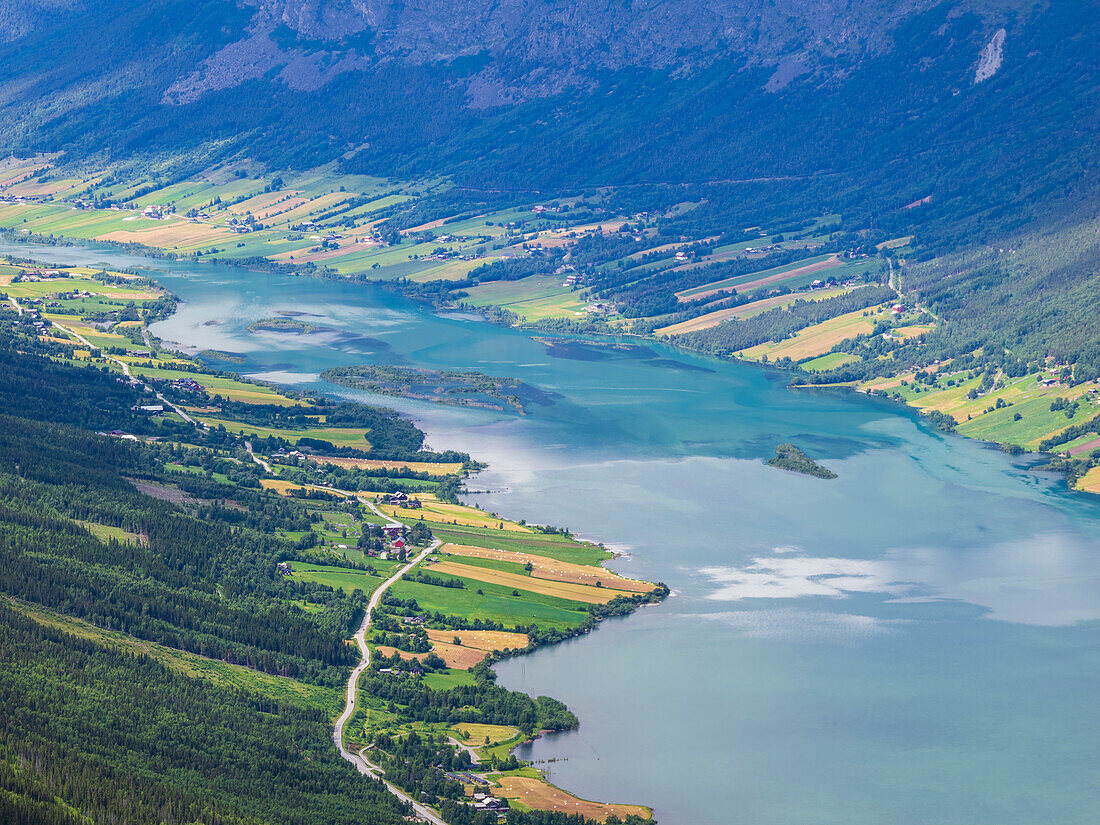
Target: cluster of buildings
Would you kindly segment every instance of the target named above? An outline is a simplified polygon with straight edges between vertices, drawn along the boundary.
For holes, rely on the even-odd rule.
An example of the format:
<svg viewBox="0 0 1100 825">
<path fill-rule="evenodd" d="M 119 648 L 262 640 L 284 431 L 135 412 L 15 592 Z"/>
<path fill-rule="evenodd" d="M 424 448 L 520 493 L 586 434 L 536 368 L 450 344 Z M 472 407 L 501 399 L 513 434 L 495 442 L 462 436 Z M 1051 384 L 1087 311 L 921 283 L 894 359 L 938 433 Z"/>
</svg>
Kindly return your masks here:
<svg viewBox="0 0 1100 825">
<path fill-rule="evenodd" d="M 616 307 L 614 304 L 599 302 L 594 302 L 587 305 L 584 310 L 586 313 L 595 314 L 608 314 L 616 312 Z"/>
<path fill-rule="evenodd" d="M 230 230 L 239 234 L 246 234 L 257 229 L 262 229 L 263 225 L 255 222 L 250 218 L 247 220 L 241 220 L 235 217 L 230 217 L 225 220 L 226 225 Z"/>
<path fill-rule="evenodd" d="M 420 509 L 423 503 L 417 498 L 408 496 L 406 493 L 400 491 L 395 493 L 386 493 L 382 495 L 382 502 L 407 509 Z"/>
<path fill-rule="evenodd" d="M 81 289 L 81 290 L 62 291 L 53 294 L 47 297 L 59 300 L 73 300 L 83 298 L 89 298 L 94 296 L 90 291 Z M 50 304 L 51 306 L 57 304 Z"/>
<path fill-rule="evenodd" d="M 284 458 L 305 459 L 307 455 L 297 450 L 288 451 L 284 448 L 280 448 L 271 455 L 274 459 Z"/>
<path fill-rule="evenodd" d="M 167 219 L 173 210 L 170 206 L 151 204 L 143 209 L 141 213 L 143 217 L 152 219 L 161 220 Z"/>
<path fill-rule="evenodd" d="M 503 812 L 508 810 L 508 805 L 506 801 L 486 793 L 482 792 L 477 792 L 473 794 L 473 806 L 480 811 L 498 811 Z"/>
<path fill-rule="evenodd" d="M 404 526 L 396 522 L 384 525 L 381 529 L 386 543 L 385 549 L 379 550 L 368 545 L 364 550 L 367 556 L 377 556 L 383 560 L 390 558 L 390 554 L 399 555 L 406 550 L 406 543 L 403 537 Z"/>
<path fill-rule="evenodd" d="M 192 378 L 186 377 L 171 381 L 170 386 L 175 389 L 191 392 L 199 394 L 205 395 L 206 391 L 204 387 Z M 139 356 L 142 353 L 134 353 Z"/>
<path fill-rule="evenodd" d="M 11 279 L 11 283 L 28 282 L 34 282 L 59 278 L 69 278 L 68 274 L 57 270 L 38 270 L 30 271 L 24 270 Z"/>
</svg>

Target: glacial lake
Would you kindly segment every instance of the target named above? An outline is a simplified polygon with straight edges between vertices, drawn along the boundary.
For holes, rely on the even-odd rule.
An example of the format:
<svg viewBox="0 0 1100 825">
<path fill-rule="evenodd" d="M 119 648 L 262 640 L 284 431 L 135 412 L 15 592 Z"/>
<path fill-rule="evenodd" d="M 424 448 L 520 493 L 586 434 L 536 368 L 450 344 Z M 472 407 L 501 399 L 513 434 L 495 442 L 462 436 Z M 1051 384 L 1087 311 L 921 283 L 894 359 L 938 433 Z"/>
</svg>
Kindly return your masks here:
<svg viewBox="0 0 1100 825">
<path fill-rule="evenodd" d="M 513 518 L 570 527 L 578 535 L 607 543 L 623 555 L 610 565 L 625 574 L 668 583 L 673 597 L 575 640 L 497 666 L 504 686 L 563 699 L 583 720 L 579 731 L 539 739 L 520 755 L 540 762 L 557 784 L 586 798 L 651 805 L 663 825 L 1011 825 L 1095 823 L 1100 815 L 1100 499 L 1066 491 L 1064 481 L 981 444 L 940 433 L 902 407 L 840 391 L 790 391 L 783 373 L 691 355 L 645 341 L 555 341 L 489 325 L 472 315 L 437 315 L 371 285 L 274 275 L 221 265 L 159 261 L 95 246 L 54 248 L 2 243 L 4 254 L 66 264 L 101 262 L 143 269 L 183 299 L 177 314 L 153 328 L 158 335 L 193 350 L 233 351 L 245 361 L 221 367 L 286 385 L 381 403 L 414 415 L 435 448 L 465 449 L 491 467 L 472 481 L 470 501 Z M 319 371 L 358 362 L 473 370 L 521 379 L 555 396 L 525 417 L 369 396 L 319 382 Z M 765 467 L 778 442 L 792 440 L 840 475 L 832 482 Z M 249 322 L 290 311 L 319 328 L 311 334 L 249 333 Z"/>
</svg>

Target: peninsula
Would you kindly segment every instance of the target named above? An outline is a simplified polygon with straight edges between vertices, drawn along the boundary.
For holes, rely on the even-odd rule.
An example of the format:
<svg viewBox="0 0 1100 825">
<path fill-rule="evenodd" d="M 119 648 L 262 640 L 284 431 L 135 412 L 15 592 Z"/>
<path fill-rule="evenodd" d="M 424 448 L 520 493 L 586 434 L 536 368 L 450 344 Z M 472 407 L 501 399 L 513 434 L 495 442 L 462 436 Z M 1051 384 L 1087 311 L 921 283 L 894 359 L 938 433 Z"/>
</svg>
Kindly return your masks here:
<svg viewBox="0 0 1100 825">
<path fill-rule="evenodd" d="M 580 722 L 560 701 L 498 688 L 491 663 L 595 630 L 607 617 L 623 615 L 668 596 L 667 586 L 623 577 L 602 566 L 613 555 L 602 546 L 574 538 L 567 529 L 527 525 L 458 501 L 463 484 L 481 466 L 465 453 L 426 451 L 422 431 L 389 410 L 291 393 L 211 368 L 165 347 L 148 329 L 148 322 L 171 315 L 176 302 L 154 283 L 125 272 L 11 262 L 0 265 L 0 339 L 10 368 L 0 386 L 0 411 L 10 432 L 41 440 L 40 428 L 63 425 L 69 474 L 89 479 L 86 494 L 62 494 L 65 477 L 44 476 L 41 485 L 5 499 L 49 514 L 41 551 L 51 559 L 78 536 L 95 562 L 74 575 L 92 592 L 102 569 L 123 577 L 134 563 L 156 578 L 166 552 L 189 566 L 198 550 L 190 533 L 202 521 L 213 538 L 203 565 L 163 574 L 164 599 L 223 617 L 203 631 L 187 629 L 188 616 L 139 619 L 140 605 L 108 607 L 90 595 L 74 605 L 60 588 L 41 594 L 28 588 L 45 573 L 4 582 L 5 611 L 15 611 L 30 631 L 76 634 L 97 650 L 139 651 L 170 673 L 200 674 L 219 685 L 244 687 L 285 714 L 306 713 L 311 753 L 335 777 L 329 758 L 315 752 L 319 726 L 335 723 L 335 749 L 368 776 L 363 782 L 390 791 L 397 809 L 433 822 L 461 825 L 481 811 L 505 812 L 520 824 L 566 823 L 566 813 L 596 822 L 652 819 L 646 806 L 587 801 L 556 787 L 510 752 L 543 732 L 574 729 Z M 48 388 L 35 419 L 12 418 L 23 379 Z M 0 468 L 8 455 L 36 449 L 21 435 L 0 440 Z M 481 376 L 456 372 L 456 381 L 483 390 Z M 72 428 L 73 415 L 99 429 L 99 435 Z M 120 520 L 110 502 L 121 497 L 130 515 Z M 254 805 L 280 804 L 275 789 Z M 0 688 L 19 677 L 0 668 Z M 552 817 L 524 819 L 524 811 L 541 811 Z M 219 602 L 200 594 L 216 584 Z M 490 381 L 488 392 L 516 384 Z"/>
</svg>

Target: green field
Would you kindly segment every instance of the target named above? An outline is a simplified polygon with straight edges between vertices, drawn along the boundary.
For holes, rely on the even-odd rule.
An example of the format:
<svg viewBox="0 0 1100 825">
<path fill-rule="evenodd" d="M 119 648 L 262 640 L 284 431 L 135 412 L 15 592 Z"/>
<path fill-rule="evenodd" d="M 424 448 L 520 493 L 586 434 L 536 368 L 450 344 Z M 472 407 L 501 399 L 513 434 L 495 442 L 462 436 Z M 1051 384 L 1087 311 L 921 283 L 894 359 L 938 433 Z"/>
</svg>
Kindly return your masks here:
<svg viewBox="0 0 1100 825">
<path fill-rule="evenodd" d="M 191 378 L 201 385 L 212 395 L 221 395 L 224 399 L 253 403 L 293 406 L 297 402 L 284 396 L 274 389 L 268 386 L 241 381 L 227 376 L 216 376 L 195 372 L 134 366 L 133 372 L 143 377 L 170 380 L 174 380 L 185 377 Z"/>
<path fill-rule="evenodd" d="M 459 686 L 477 684 L 477 679 L 469 670 L 449 669 L 427 673 L 422 678 L 423 684 L 435 690 L 445 690 Z"/>
<path fill-rule="evenodd" d="M 371 563 L 379 572 L 373 576 L 365 571 L 301 562 L 292 562 L 293 577 L 322 584 L 343 590 L 349 594 L 358 588 L 367 596 L 380 586 L 396 567 L 397 563 L 371 559 Z"/>
<path fill-rule="evenodd" d="M 1088 420 L 1100 409 L 1085 391 L 1085 387 L 1042 387 L 1034 374 L 1005 381 L 1004 386 L 973 399 L 967 398 L 967 393 L 980 385 L 980 379 L 948 374 L 940 377 L 936 389 L 912 382 L 889 390 L 915 406 L 948 413 L 957 420 L 959 433 L 972 438 L 1016 445 L 1035 450 L 1041 440 L 1072 425 Z M 1063 411 L 1049 409 L 1054 398 L 1070 396 L 1081 399 L 1081 406 L 1073 419 L 1068 419 Z M 945 386 L 949 378 L 958 381 L 954 387 Z M 999 397 L 1007 406 L 996 409 Z"/>
<path fill-rule="evenodd" d="M 298 439 L 306 437 L 324 440 L 338 446 L 350 447 L 366 451 L 371 448 L 366 438 L 364 429 L 318 427 L 314 428 L 291 429 L 275 428 L 242 423 L 200 415 L 199 420 L 213 428 L 224 426 L 227 431 L 260 437 L 273 437 L 282 438 L 292 443 L 296 443 Z"/>
<path fill-rule="evenodd" d="M 682 299 L 688 300 L 700 294 L 713 290 L 731 287 L 791 271 L 806 266 L 826 261 L 834 256 L 830 254 L 807 258 L 787 264 L 751 273 L 736 276 L 696 287 L 677 293 Z M 819 270 L 818 272 L 830 272 L 832 268 Z"/>
<path fill-rule="evenodd" d="M 612 553 L 593 545 L 582 543 L 561 535 L 537 533 L 520 533 L 483 528 L 452 525 L 433 525 L 433 535 L 447 543 L 460 544 L 539 555 L 576 564 L 595 566 L 612 557 Z"/>
<path fill-rule="evenodd" d="M 80 521 L 78 523 L 102 541 L 107 541 L 111 539 L 126 543 L 135 543 L 142 542 L 143 538 L 136 533 L 130 532 L 118 527 L 87 521 Z"/>
<path fill-rule="evenodd" d="M 830 353 L 800 363 L 799 366 L 804 369 L 813 372 L 821 372 L 835 369 L 841 366 L 862 360 L 860 356 L 847 353 Z"/>
<path fill-rule="evenodd" d="M 442 587 L 403 580 L 398 580 L 388 592 L 396 597 L 404 599 L 415 598 L 423 610 L 474 619 L 478 618 L 500 622 L 507 628 L 532 624 L 562 629 L 580 626 L 588 615 L 585 605 L 563 599 L 521 591 L 521 596 L 511 596 L 512 588 L 465 579 L 466 589 Z M 430 567 L 425 571 L 431 573 Z"/>
<path fill-rule="evenodd" d="M 1069 426 L 1086 420 L 1093 413 L 1087 410 L 1080 412 L 1072 419 L 1067 419 L 1063 411 L 1050 411 L 1050 397 L 1039 397 L 1015 402 L 1010 406 L 977 415 L 968 422 L 963 414 L 957 430 L 968 437 L 1035 448 L 1042 439 Z M 996 395 L 982 398 L 987 404 L 995 404 Z M 1022 416 L 1019 421 L 1014 420 L 1015 413 Z"/>
<path fill-rule="evenodd" d="M 473 306 L 500 306 L 518 314 L 530 321 L 553 317 L 572 317 L 583 310 L 586 303 L 580 300 L 581 291 L 562 286 L 565 275 L 536 275 L 514 281 L 495 281 L 482 284 L 467 290 L 468 296 L 462 301 Z"/>
</svg>

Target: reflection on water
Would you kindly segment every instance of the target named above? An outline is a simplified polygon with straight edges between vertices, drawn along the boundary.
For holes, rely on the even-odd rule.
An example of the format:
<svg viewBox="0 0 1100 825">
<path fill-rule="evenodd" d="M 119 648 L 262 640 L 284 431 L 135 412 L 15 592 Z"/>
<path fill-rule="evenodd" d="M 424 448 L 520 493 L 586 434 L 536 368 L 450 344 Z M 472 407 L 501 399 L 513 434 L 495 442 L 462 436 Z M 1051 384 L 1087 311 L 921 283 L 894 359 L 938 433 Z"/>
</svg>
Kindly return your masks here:
<svg viewBox="0 0 1100 825">
<path fill-rule="evenodd" d="M 988 618 L 1039 625 L 1062 625 L 1100 619 L 1100 556 L 1094 543 L 1064 532 L 1046 533 L 976 548 L 940 547 L 891 548 L 879 559 L 830 558 L 806 556 L 795 548 L 784 548 L 784 555 L 753 558 L 742 567 L 704 567 L 699 570 L 719 586 L 705 598 L 717 601 L 819 597 L 842 599 L 857 593 L 883 594 L 893 603 L 946 600 L 962 601 L 988 609 Z"/>
</svg>

